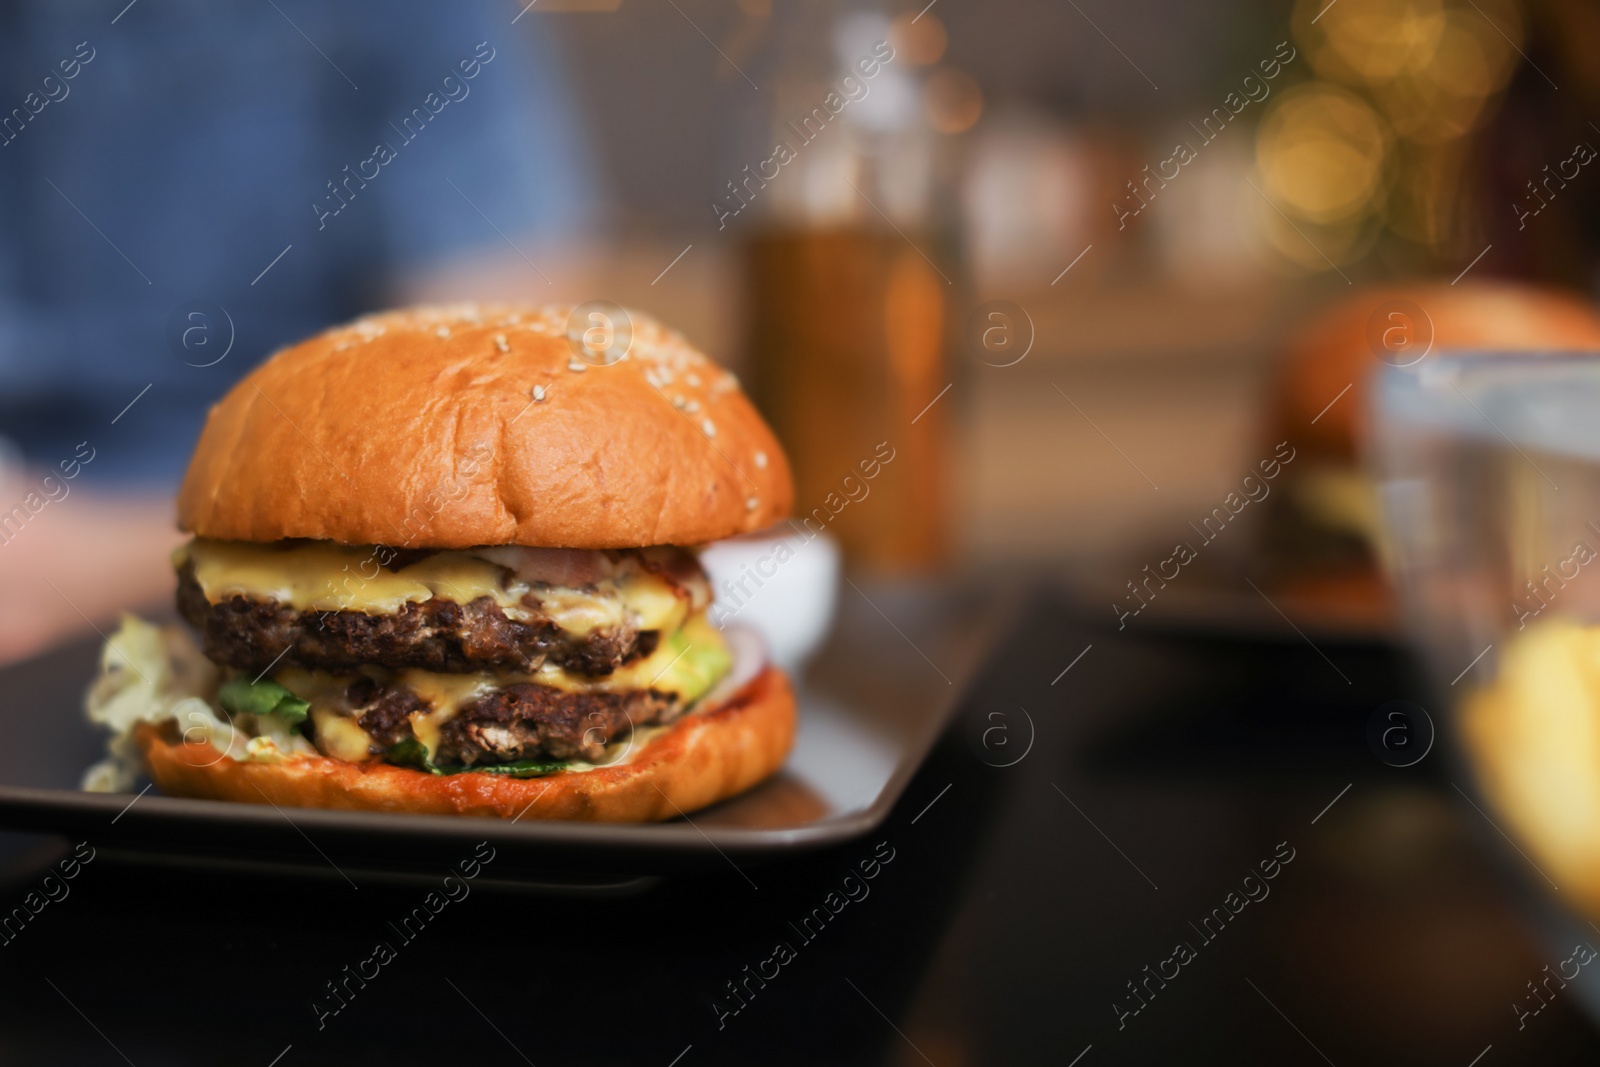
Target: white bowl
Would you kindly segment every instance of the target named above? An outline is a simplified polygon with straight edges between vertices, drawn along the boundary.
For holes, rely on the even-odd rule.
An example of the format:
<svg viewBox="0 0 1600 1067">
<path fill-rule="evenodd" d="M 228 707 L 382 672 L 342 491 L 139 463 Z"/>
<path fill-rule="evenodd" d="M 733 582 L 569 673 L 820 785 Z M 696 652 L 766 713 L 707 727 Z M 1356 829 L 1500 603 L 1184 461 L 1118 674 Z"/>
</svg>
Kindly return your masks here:
<svg viewBox="0 0 1600 1067">
<path fill-rule="evenodd" d="M 837 542 L 826 533 L 807 536 L 785 526 L 714 543 L 703 550 L 700 558 L 711 580 L 715 598 L 708 617 L 720 629 L 733 625 L 752 627 L 764 636 L 773 659 L 783 669 L 796 672 L 821 644 L 830 629 L 836 607 L 841 557 Z"/>
</svg>

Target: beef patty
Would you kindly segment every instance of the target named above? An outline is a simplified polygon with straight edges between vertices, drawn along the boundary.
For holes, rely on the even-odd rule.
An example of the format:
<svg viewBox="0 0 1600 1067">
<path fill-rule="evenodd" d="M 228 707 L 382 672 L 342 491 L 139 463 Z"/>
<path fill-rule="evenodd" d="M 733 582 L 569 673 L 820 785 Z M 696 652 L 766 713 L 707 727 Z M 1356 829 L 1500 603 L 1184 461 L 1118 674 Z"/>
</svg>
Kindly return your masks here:
<svg viewBox="0 0 1600 1067">
<path fill-rule="evenodd" d="M 205 655 L 216 663 L 248 672 L 261 672 L 276 664 L 339 671 L 370 664 L 394 669 L 413 668 L 450 673 L 493 670 L 533 671 L 547 658 L 569 670 L 596 676 L 608 675 L 620 665 L 655 651 L 660 634 L 624 626 L 597 630 L 583 637 L 571 635 L 546 618 L 525 622 L 509 618 L 489 596 L 463 604 L 441 598 L 405 603 L 397 613 L 373 615 L 355 611 L 303 611 L 272 601 L 236 596 L 211 604 L 196 579 L 192 563 L 179 570 L 177 609 L 203 636 Z"/>
<path fill-rule="evenodd" d="M 439 751 L 430 754 L 436 764 L 472 766 L 535 759 L 600 759 L 606 745 L 627 735 L 635 726 L 672 721 L 682 709 L 676 696 L 654 690 L 572 693 L 534 684 L 513 684 L 464 705 L 441 729 Z M 382 686 L 365 678 L 352 683 L 348 697 L 359 725 L 371 735 L 379 752 L 414 737 L 408 717 L 430 705 L 402 686 Z"/>
</svg>

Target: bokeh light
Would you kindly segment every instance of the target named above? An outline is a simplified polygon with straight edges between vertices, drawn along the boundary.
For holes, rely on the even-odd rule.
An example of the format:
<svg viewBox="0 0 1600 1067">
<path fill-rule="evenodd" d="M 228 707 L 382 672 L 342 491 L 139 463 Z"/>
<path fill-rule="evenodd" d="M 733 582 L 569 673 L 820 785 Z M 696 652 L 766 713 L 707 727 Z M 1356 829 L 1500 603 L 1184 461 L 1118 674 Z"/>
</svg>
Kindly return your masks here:
<svg viewBox="0 0 1600 1067">
<path fill-rule="evenodd" d="M 983 96 L 977 83 L 970 75 L 952 68 L 939 68 L 930 75 L 923 89 L 924 109 L 929 123 L 938 133 L 955 134 L 968 130 L 977 122 L 983 111 Z"/>
<path fill-rule="evenodd" d="M 1304 52 L 1317 80 L 1279 98 L 1257 132 L 1257 165 L 1271 195 L 1327 254 L 1314 259 L 1325 269 L 1343 246 L 1354 254 L 1385 230 L 1434 254 L 1448 254 L 1458 240 L 1462 201 L 1473 193 L 1461 174 L 1464 138 L 1491 117 L 1519 59 L 1525 23 L 1513 0 L 1337 0 L 1298 0 L 1292 19 L 1294 41 Z M 1281 247 L 1296 263 L 1303 260 L 1307 239 L 1284 236 Z M 1272 235 L 1288 231 L 1282 219 L 1267 224 Z"/>
<path fill-rule="evenodd" d="M 1442 0 L 1409 0 L 1403 4 L 1387 0 L 1340 0 L 1335 5 L 1301 2 L 1296 9 L 1296 35 L 1308 52 L 1312 66 L 1320 76 L 1354 86 L 1371 85 L 1386 81 L 1429 61 L 1446 29 L 1446 16 Z M 1317 17 L 1314 25 L 1308 16 Z"/>
<path fill-rule="evenodd" d="M 1509 42 L 1492 28 L 1484 17 L 1469 11 L 1452 11 L 1446 16 L 1444 29 L 1426 61 L 1373 88 L 1375 96 L 1399 136 L 1428 145 L 1458 139 L 1475 127 L 1485 112 L 1486 102 L 1506 85 L 1516 54 Z"/>
<path fill-rule="evenodd" d="M 1382 204 L 1384 166 L 1390 138 L 1383 120 L 1369 104 L 1351 92 L 1327 82 L 1312 82 L 1283 93 L 1262 124 L 1257 136 L 1257 162 L 1267 195 L 1285 211 L 1316 224 L 1338 224 L 1370 213 Z"/>
<path fill-rule="evenodd" d="M 890 42 L 896 50 L 898 60 L 914 66 L 927 66 L 937 63 L 944 55 L 948 41 L 946 30 L 940 20 L 930 12 L 924 11 L 920 16 L 904 14 L 894 19 L 890 28 Z"/>
</svg>

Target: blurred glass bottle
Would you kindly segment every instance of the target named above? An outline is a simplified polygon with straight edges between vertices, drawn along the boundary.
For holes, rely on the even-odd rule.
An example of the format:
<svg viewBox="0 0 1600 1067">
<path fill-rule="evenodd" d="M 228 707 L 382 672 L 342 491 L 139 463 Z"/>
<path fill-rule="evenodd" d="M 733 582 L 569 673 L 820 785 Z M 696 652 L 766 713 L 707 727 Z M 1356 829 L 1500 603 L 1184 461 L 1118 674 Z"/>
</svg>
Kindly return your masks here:
<svg viewBox="0 0 1600 1067">
<path fill-rule="evenodd" d="M 882 571 L 927 571 L 943 560 L 948 550 L 947 480 L 951 405 L 947 397 L 946 334 L 955 268 L 948 262 L 950 181 L 940 171 L 937 137 L 924 120 L 920 81 L 902 37 L 886 15 L 858 10 L 828 19 L 800 12 L 775 35 L 780 44 L 767 119 L 767 149 L 725 189 L 724 209 L 753 214 L 744 250 L 748 281 L 748 341 L 753 393 L 783 439 L 796 469 L 798 521 L 837 536 L 851 561 Z"/>
</svg>

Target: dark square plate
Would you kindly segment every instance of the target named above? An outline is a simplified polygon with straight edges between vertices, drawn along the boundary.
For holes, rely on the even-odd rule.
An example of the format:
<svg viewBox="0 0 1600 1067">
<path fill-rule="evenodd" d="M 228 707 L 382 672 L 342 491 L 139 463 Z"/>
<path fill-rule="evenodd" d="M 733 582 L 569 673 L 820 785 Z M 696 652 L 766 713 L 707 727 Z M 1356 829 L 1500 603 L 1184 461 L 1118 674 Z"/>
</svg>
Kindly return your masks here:
<svg viewBox="0 0 1600 1067">
<path fill-rule="evenodd" d="M 835 846 L 870 832 L 884 819 L 952 713 L 1003 612 L 996 601 L 922 587 L 868 587 L 866 593 L 846 586 L 834 631 L 800 685 L 800 725 L 795 748 L 781 774 L 741 796 L 668 824 L 624 825 L 497 820 L 296 809 L 166 797 L 152 790 L 140 795 L 83 793 L 77 787 L 84 770 L 103 754 L 104 736 L 82 713 L 82 693 L 94 670 L 99 642 L 80 642 L 0 672 L 0 828 L 70 835 L 139 862 L 224 865 L 238 869 L 279 870 L 287 864 L 334 879 L 409 877 L 469 855 L 477 842 L 487 841 L 497 850 L 496 875 L 553 888 L 624 889 L 643 876 L 714 865 L 758 863 L 762 858 Z"/>
</svg>

